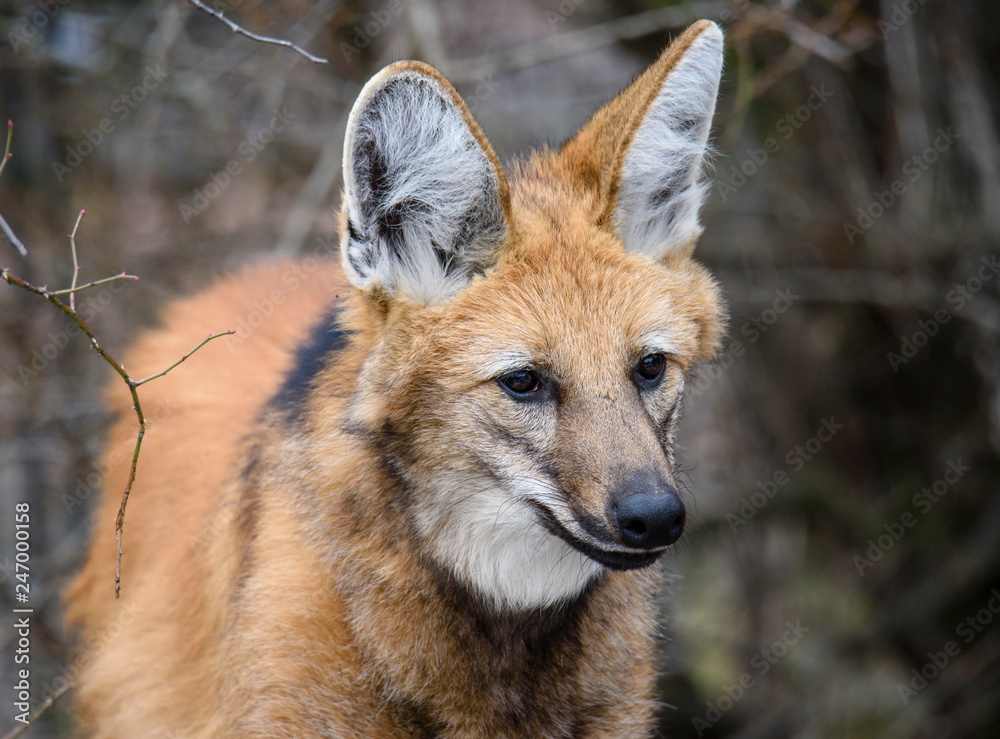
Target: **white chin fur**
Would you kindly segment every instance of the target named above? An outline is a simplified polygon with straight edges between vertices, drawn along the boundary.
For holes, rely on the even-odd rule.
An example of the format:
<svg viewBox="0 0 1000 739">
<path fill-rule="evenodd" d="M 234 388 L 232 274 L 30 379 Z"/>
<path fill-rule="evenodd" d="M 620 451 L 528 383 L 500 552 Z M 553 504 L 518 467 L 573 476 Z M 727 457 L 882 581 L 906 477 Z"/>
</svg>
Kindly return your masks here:
<svg viewBox="0 0 1000 739">
<path fill-rule="evenodd" d="M 444 485 L 448 502 L 441 497 L 418 514 L 420 526 L 438 561 L 447 567 L 461 582 L 471 587 L 499 608 L 514 610 L 530 610 L 558 604 L 578 597 L 602 568 L 600 564 L 574 549 L 544 528 L 527 505 L 492 483 L 465 480 L 458 484 Z"/>
</svg>

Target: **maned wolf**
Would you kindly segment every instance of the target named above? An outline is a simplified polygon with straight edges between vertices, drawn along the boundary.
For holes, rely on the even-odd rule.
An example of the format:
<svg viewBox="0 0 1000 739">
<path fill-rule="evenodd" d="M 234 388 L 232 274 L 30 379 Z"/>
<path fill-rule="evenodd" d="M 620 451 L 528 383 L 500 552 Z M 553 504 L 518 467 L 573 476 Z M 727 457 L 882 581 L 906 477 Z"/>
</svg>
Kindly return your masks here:
<svg viewBox="0 0 1000 739">
<path fill-rule="evenodd" d="M 541 151 L 506 172 L 455 90 L 436 70 L 417 62 L 392 63 L 364 87 L 350 117 L 345 144 L 340 266 L 312 259 L 254 267 L 170 308 L 159 329 L 139 341 L 126 365 L 139 374 L 161 368 L 188 349 L 196 327 L 253 326 L 194 358 L 200 371 L 176 372 L 142 389 L 148 402 L 172 409 L 146 438 L 126 527 L 122 600 L 114 600 L 114 520 L 127 469 L 120 463 L 108 476 L 89 558 L 68 593 L 68 618 L 87 647 L 75 697 L 85 731 L 96 737 L 640 737 L 653 732 L 656 561 L 682 534 L 686 515 L 675 483 L 673 445 L 685 378 L 696 362 L 714 357 L 722 330 L 723 304 L 713 278 L 691 258 L 705 186 L 700 176 L 722 67 L 723 39 L 718 26 L 704 20 L 690 27 L 652 66 L 557 151 Z"/>
</svg>

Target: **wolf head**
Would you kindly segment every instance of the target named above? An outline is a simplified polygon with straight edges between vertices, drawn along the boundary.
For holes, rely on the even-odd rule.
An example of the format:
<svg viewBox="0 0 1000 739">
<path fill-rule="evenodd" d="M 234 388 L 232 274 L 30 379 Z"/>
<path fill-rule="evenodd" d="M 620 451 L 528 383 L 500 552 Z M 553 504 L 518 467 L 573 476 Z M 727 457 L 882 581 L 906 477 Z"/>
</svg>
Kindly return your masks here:
<svg viewBox="0 0 1000 739">
<path fill-rule="evenodd" d="M 360 373 L 350 421 L 378 439 L 376 451 L 399 485 L 419 543 L 436 563 L 497 606 L 525 610 L 572 599 L 604 571 L 647 567 L 681 536 L 686 516 L 674 475 L 673 447 L 685 378 L 695 363 L 715 356 L 724 313 L 716 284 L 690 256 L 701 229 L 697 215 L 705 194 L 702 169 L 722 66 L 723 38 L 718 26 L 702 20 L 677 39 L 646 72 L 603 108 L 559 152 L 542 151 L 506 173 L 458 94 L 438 72 L 420 62 L 393 63 L 366 84 L 350 116 L 345 146 L 341 260 L 370 326 L 373 347 Z"/>
</svg>

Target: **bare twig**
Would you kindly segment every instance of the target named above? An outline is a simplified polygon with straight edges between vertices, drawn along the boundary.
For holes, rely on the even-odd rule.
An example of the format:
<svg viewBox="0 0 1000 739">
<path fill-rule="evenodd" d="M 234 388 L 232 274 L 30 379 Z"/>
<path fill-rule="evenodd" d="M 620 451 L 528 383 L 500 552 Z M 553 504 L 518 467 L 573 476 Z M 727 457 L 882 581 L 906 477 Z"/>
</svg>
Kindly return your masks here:
<svg viewBox="0 0 1000 739">
<path fill-rule="evenodd" d="M 263 36 L 251 32 L 240 26 L 225 16 L 221 11 L 215 10 L 207 6 L 199 0 L 189 0 L 189 2 L 199 9 L 213 16 L 225 24 L 234 32 L 253 40 L 285 47 L 296 52 L 315 63 L 328 63 L 327 59 L 316 56 L 306 51 L 297 45 L 287 40 Z"/>
<path fill-rule="evenodd" d="M 77 284 L 77 280 L 80 268 L 78 261 L 75 240 L 76 234 L 83 216 L 85 215 L 85 209 L 81 209 L 75 224 L 73 230 L 69 236 L 73 260 L 73 272 L 71 286 L 69 291 L 70 297 L 70 308 L 75 311 L 75 295 Z"/>
<path fill-rule="evenodd" d="M 61 290 L 52 291 L 48 294 L 56 296 L 69 294 L 71 297 L 71 310 L 73 307 L 72 299 L 75 293 L 97 286 L 124 279 L 133 280 L 139 280 L 138 276 L 128 274 L 123 272 L 119 274 L 87 283 L 83 285 Z"/>
<path fill-rule="evenodd" d="M 27 249 L 14 233 L 1 214 L 0 217 L 0 226 L 8 238 L 22 256 L 27 256 Z"/>
<path fill-rule="evenodd" d="M 210 334 L 191 351 L 163 371 L 140 380 L 132 379 L 122 365 L 110 355 L 75 309 L 75 293 L 98 285 L 121 279 L 138 279 L 138 277 L 124 273 L 92 282 L 82 286 L 77 286 L 79 267 L 76 249 L 75 237 L 86 210 L 81 210 L 69 235 L 74 265 L 71 287 L 63 290 L 50 291 L 46 286 L 37 286 L 12 274 L 7 267 L 0 268 L 0 280 L 34 293 L 46 299 L 73 320 L 89 339 L 92 347 L 119 375 L 129 388 L 139 424 L 139 429 L 131 463 L 129 477 L 116 520 L 116 598 L 120 597 L 121 541 L 127 502 L 135 479 L 139 453 L 146 428 L 145 418 L 137 391 L 139 386 L 153 379 L 165 375 L 214 338 L 234 333 L 230 330 L 216 334 Z M 8 159 L 13 125 L 9 121 L 7 145 L 4 162 Z M 70 295 L 68 304 L 59 298 L 64 295 Z"/>
<path fill-rule="evenodd" d="M 7 162 L 11 157 L 10 148 L 12 137 L 13 124 L 12 120 L 8 120 L 8 132 L 4 155 L 2 161 L 0 161 L 0 174 L 1 176 L 7 164 Z"/>
<path fill-rule="evenodd" d="M 210 334 L 193 349 L 163 371 L 139 380 L 133 379 L 124 368 L 103 346 L 73 307 L 73 296 L 77 291 L 118 279 L 139 279 L 130 275 L 122 274 L 96 281 L 81 287 L 72 287 L 66 290 L 50 291 L 44 286 L 39 287 L 11 274 L 6 267 L 0 270 L 0 279 L 41 296 L 53 304 L 73 320 L 89 339 L 92 347 L 119 375 L 129 388 L 139 425 L 139 429 L 132 457 L 128 481 L 122 496 L 122 500 L 116 520 L 116 569 L 115 586 L 116 598 L 120 596 L 121 568 L 121 541 L 127 503 L 135 479 L 139 454 L 146 429 L 146 421 L 137 391 L 140 385 L 166 374 L 188 358 L 192 354 L 213 339 L 234 333 L 231 329 L 214 335 Z M 70 294 L 70 303 L 63 302 L 58 296 Z M 82 213 L 77 220 L 77 227 Z M 74 284 L 76 275 L 74 270 Z"/>
<path fill-rule="evenodd" d="M 47 710 L 63 695 L 73 687 L 72 683 L 67 681 L 62 687 L 50 694 L 29 718 L 27 722 L 21 725 L 16 727 L 2 737 L 2 739 L 14 739 L 19 736 L 43 713 Z"/>
<path fill-rule="evenodd" d="M 22 256 L 27 256 L 27 249 L 14 233 L 2 215 L 0 215 L 0 226 L 11 242 Z M 8 119 L 8 131 L 4 155 L 2 161 L 0 161 L 0 174 L 1 176 L 7 163 L 12 156 L 10 149 L 13 127 L 13 122 Z"/>
<path fill-rule="evenodd" d="M 216 334 L 210 334 L 191 350 L 174 363 L 165 369 L 159 372 L 141 379 L 134 381 L 134 385 L 137 387 L 165 375 L 183 362 L 209 342 L 223 336 L 234 334 L 234 330 L 229 330 Z"/>
<path fill-rule="evenodd" d="M 133 380 L 119 364 L 115 367 L 129 387 L 133 402 L 133 406 L 139 422 L 139 430 L 133 452 L 128 481 L 122 495 L 122 499 L 115 525 L 116 535 L 116 569 L 115 586 L 116 598 L 120 597 L 121 563 L 122 551 L 121 544 L 127 504 L 135 479 L 139 454 L 146 430 L 146 420 L 138 396 L 137 389 L 141 384 L 165 375 L 210 341 L 222 336 L 234 334 L 234 330 L 228 330 L 215 334 L 210 334 L 193 349 L 172 365 L 160 372 L 140 380 Z"/>
</svg>

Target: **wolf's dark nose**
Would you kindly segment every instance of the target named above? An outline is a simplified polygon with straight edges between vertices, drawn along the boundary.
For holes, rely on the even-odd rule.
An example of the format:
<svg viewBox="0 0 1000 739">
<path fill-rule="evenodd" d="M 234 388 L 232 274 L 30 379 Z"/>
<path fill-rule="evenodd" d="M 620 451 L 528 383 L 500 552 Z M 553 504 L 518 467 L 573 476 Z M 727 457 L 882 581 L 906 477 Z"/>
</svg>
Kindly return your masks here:
<svg viewBox="0 0 1000 739">
<path fill-rule="evenodd" d="M 675 543 L 683 533 L 686 515 L 683 504 L 675 492 L 668 490 L 654 494 L 644 493 L 634 493 L 625 497 L 615 505 L 614 512 L 623 543 L 630 547 L 645 549 L 654 549 Z"/>
</svg>

